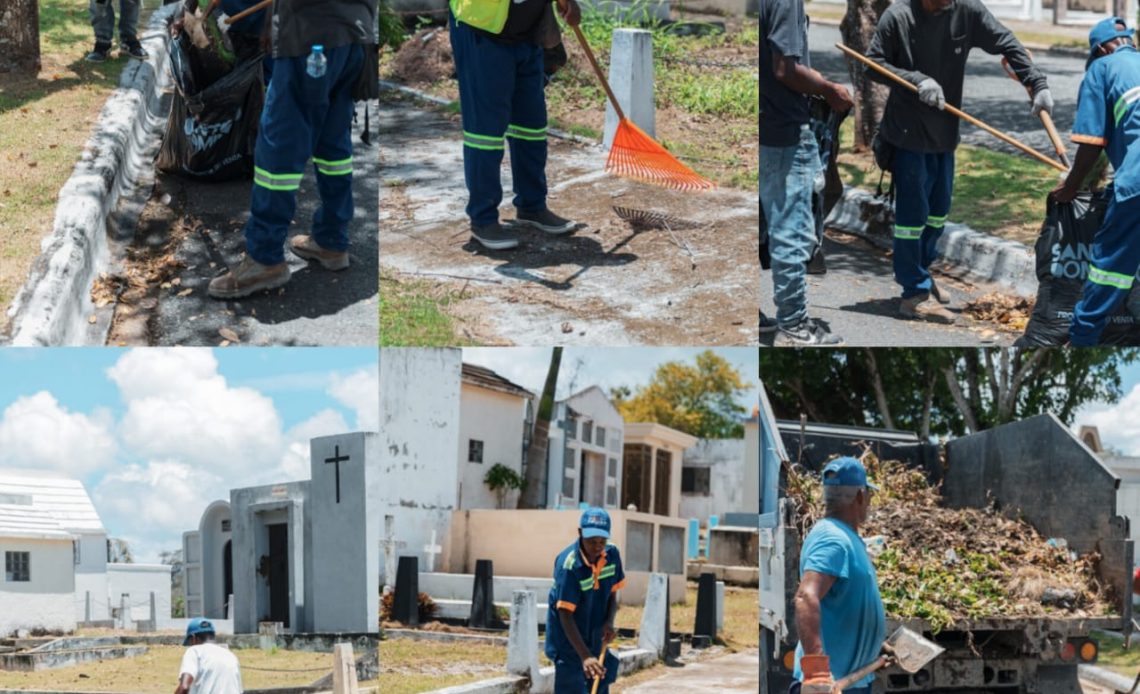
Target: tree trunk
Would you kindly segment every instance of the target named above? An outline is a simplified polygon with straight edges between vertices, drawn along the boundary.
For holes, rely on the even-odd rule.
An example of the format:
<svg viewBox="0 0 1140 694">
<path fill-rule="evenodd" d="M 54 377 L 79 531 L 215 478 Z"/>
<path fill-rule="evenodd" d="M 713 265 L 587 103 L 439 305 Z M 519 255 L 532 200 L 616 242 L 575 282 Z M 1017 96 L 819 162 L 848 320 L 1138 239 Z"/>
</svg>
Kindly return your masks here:
<svg viewBox="0 0 1140 694">
<path fill-rule="evenodd" d="M 969 433 L 975 433 L 979 430 L 974 411 L 964 395 L 959 384 L 953 366 L 943 368 L 943 374 L 948 388 L 955 403 L 962 415 L 966 426 Z"/>
<path fill-rule="evenodd" d="M 875 355 L 873 350 L 868 348 L 864 350 L 867 358 L 867 364 L 878 410 L 882 418 L 884 427 L 888 429 L 894 429 L 895 427 L 886 395 Z"/>
<path fill-rule="evenodd" d="M 854 120 L 854 149 L 858 152 L 867 151 L 883 114 L 889 89 L 866 78 L 863 64 L 848 58 L 847 62 L 854 89 L 853 94 L 855 105 L 852 115 Z M 845 45 L 862 54 L 866 55 L 879 19 L 892 0 L 848 0 L 846 13 L 840 25 L 841 34 Z"/>
<path fill-rule="evenodd" d="M 562 354 L 562 347 L 554 347 L 536 418 L 534 435 L 527 452 L 525 484 L 517 505 L 518 509 L 536 509 L 545 507 L 545 490 L 547 474 L 547 455 L 549 431 L 553 410 L 555 393 Z"/>
<path fill-rule="evenodd" d="M 5 0 L 0 7 L 0 72 L 18 71 L 34 77 L 41 68 L 38 7 L 38 0 Z"/>
</svg>

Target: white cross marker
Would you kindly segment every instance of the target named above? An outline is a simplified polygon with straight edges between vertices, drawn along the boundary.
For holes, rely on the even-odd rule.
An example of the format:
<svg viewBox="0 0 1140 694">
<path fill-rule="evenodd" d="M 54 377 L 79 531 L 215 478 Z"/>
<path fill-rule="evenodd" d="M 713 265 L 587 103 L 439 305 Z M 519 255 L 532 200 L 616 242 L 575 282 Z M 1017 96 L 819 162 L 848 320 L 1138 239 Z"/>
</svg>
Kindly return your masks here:
<svg viewBox="0 0 1140 694">
<path fill-rule="evenodd" d="M 433 528 L 430 542 L 422 548 L 427 557 L 427 572 L 434 572 L 434 567 L 435 555 L 442 553 L 442 549 L 436 542 L 436 532 Z"/>
</svg>

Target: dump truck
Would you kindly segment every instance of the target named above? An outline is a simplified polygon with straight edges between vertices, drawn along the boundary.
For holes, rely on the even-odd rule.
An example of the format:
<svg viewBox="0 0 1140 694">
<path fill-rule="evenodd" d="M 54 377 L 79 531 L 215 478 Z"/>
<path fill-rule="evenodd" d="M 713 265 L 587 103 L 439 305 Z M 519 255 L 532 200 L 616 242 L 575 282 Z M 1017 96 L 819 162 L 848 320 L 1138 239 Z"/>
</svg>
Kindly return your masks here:
<svg viewBox="0 0 1140 694">
<path fill-rule="evenodd" d="M 922 620 L 887 620 L 887 634 L 900 625 L 920 631 L 947 651 L 914 675 L 890 667 L 877 673 L 873 692 L 1038 692 L 1044 694 L 1079 693 L 1078 665 L 1096 662 L 1099 647 L 1092 630 L 1115 630 L 1129 637 L 1132 629 L 1132 593 L 1133 549 L 1127 518 L 1116 514 L 1119 479 L 1053 415 L 1043 414 L 937 444 L 910 432 L 777 420 L 760 381 L 760 598 L 761 694 L 783 694 L 791 683 L 797 639 L 793 600 L 798 585 L 801 538 L 793 523 L 794 505 L 784 494 L 788 465 L 797 464 L 817 472 L 837 455 L 860 455 L 867 445 L 880 459 L 894 459 L 923 472 L 932 484 L 941 484 L 942 503 L 951 508 L 987 508 L 992 505 L 1033 525 L 1044 538 L 1064 538 L 1070 549 L 1082 555 L 1094 551 L 1101 554 L 1098 580 L 1115 594 L 1114 614 L 1089 618 L 1060 615 L 1037 618 L 995 615 L 991 618 L 956 622 L 936 633 Z"/>
</svg>

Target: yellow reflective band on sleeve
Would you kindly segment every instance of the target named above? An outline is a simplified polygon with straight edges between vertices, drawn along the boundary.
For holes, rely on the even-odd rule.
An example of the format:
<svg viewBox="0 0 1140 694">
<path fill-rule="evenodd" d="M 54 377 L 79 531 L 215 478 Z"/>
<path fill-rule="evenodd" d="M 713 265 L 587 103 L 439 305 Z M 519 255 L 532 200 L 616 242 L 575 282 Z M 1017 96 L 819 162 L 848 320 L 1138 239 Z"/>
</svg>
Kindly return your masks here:
<svg viewBox="0 0 1140 694">
<path fill-rule="evenodd" d="M 254 184 L 270 190 L 279 191 L 298 190 L 303 174 L 301 173 L 295 173 L 275 174 L 255 166 L 254 171 Z"/>
<path fill-rule="evenodd" d="M 1109 286 L 1123 290 L 1127 290 L 1131 289 L 1135 277 L 1100 269 L 1090 265 L 1088 275 L 1088 280 L 1099 285 Z"/>
<path fill-rule="evenodd" d="M 313 162 L 319 173 L 332 176 L 351 174 L 353 170 L 352 157 L 334 161 L 326 160 L 314 157 Z"/>
<path fill-rule="evenodd" d="M 464 145 L 470 147 L 477 149 L 490 150 L 505 150 L 504 142 L 505 138 L 502 136 L 495 137 L 482 135 L 463 131 L 463 135 Z"/>
<path fill-rule="evenodd" d="M 536 141 L 545 141 L 547 138 L 547 128 L 545 127 L 536 129 L 510 124 L 506 133 L 506 137 L 510 137 L 518 139 Z"/>
</svg>

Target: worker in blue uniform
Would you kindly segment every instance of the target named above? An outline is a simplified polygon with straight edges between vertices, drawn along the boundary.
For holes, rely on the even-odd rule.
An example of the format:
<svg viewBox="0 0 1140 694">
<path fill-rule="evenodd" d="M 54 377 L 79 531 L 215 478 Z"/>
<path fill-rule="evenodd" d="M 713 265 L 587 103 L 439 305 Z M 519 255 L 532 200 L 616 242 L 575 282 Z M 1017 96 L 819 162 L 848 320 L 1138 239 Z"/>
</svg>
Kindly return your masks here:
<svg viewBox="0 0 1140 694">
<path fill-rule="evenodd" d="M 554 584 L 549 594 L 546 627 L 545 655 L 556 665 L 554 694 L 589 694 L 595 678 L 601 679 L 597 694 L 608 694 L 610 684 L 616 680 L 619 662 L 607 649 L 604 658 L 599 658 L 604 646 L 615 638 L 614 621 L 618 608 L 618 592 L 626 583 L 619 549 L 609 542 L 611 522 L 608 514 L 603 508 L 591 507 L 584 511 L 580 519 L 577 541 L 559 553 L 554 564 Z"/>
<path fill-rule="evenodd" d="M 311 233 L 295 235 L 289 239 L 290 250 L 299 257 L 316 262 L 328 270 L 344 270 L 349 266 L 348 227 L 353 218 L 351 125 L 354 112 L 354 88 L 362 77 L 366 46 L 378 44 L 377 0 L 278 0 L 273 5 L 271 46 L 274 63 L 254 153 L 254 178 L 249 219 L 244 228 L 246 254 L 238 265 L 210 282 L 209 295 L 219 299 L 231 299 L 282 286 L 290 280 L 290 270 L 284 259 L 284 245 L 296 208 L 296 193 L 311 156 L 321 203 L 312 220 Z"/>
<path fill-rule="evenodd" d="M 473 237 L 487 249 L 500 250 L 518 247 L 517 228 L 525 225 L 553 235 L 571 233 L 579 225 L 550 211 L 546 203 L 547 116 L 544 94 L 543 48 L 540 35 L 544 13 L 550 0 L 451 0 L 449 21 L 451 42 L 459 85 L 463 138 L 464 170 L 469 197 L 466 209 Z M 507 228 L 500 224 L 498 210 L 503 194 L 499 170 L 508 141 L 517 215 Z M 566 0 L 559 8 L 564 20 L 576 26 L 581 18 L 576 0 Z"/>
<path fill-rule="evenodd" d="M 1066 178 L 1052 193 L 1056 201 L 1071 202 L 1104 149 L 1114 169 L 1113 193 L 1102 223 L 1094 237 L 1090 253 L 1088 271 L 1081 298 L 1076 304 L 1070 331 L 1070 345 L 1091 346 L 1097 344 L 1110 316 L 1128 296 L 1140 265 L 1140 238 L 1135 234 L 1140 218 L 1140 56 L 1132 42 L 1132 32 L 1121 17 L 1113 17 L 1100 22 L 1089 32 L 1090 53 L 1080 88 L 1072 138 L 1078 145 L 1077 155 Z"/>
</svg>

